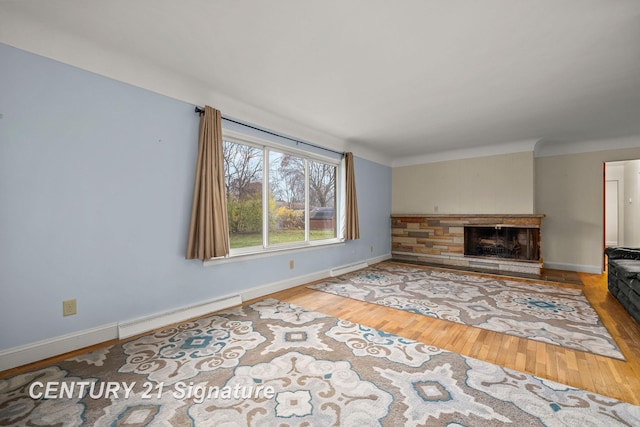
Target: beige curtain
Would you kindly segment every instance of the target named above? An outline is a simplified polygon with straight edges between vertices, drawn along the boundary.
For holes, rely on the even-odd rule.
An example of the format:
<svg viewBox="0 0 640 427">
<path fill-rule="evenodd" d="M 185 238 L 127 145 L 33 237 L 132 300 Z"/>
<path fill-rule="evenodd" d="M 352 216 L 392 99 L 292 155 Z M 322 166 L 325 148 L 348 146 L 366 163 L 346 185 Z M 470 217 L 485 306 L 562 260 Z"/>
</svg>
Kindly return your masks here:
<svg viewBox="0 0 640 427">
<path fill-rule="evenodd" d="M 359 239 L 359 226 L 355 178 L 353 154 L 350 151 L 345 154 L 346 183 L 346 212 L 345 231 L 344 236 L 345 240 L 354 240 Z"/>
<path fill-rule="evenodd" d="M 191 217 L 186 255 L 186 259 L 200 259 L 205 260 L 210 258 L 224 256 L 229 253 L 229 240 L 226 201 L 223 160 L 221 113 L 209 106 L 205 106 L 204 114 L 201 115 L 199 137 L 199 143 Z"/>
</svg>

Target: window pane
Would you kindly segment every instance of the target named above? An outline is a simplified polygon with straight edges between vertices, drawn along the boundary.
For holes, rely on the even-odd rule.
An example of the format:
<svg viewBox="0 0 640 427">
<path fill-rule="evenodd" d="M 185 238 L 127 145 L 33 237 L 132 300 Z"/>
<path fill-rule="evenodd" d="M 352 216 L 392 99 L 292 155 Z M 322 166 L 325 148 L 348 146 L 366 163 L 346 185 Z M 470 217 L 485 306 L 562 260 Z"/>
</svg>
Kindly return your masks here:
<svg viewBox="0 0 640 427">
<path fill-rule="evenodd" d="M 310 240 L 317 240 L 333 238 L 337 237 L 336 226 L 336 214 L 335 210 L 336 202 L 336 174 L 337 170 L 336 166 L 326 164 L 310 160 L 309 163 L 309 178 L 310 218 L 309 222 L 310 232 Z"/>
<path fill-rule="evenodd" d="M 263 153 L 262 149 L 228 141 L 224 141 L 223 147 L 224 155 L 225 179 L 227 198 L 227 208 L 229 225 L 230 245 L 231 249 L 254 246 L 262 246 L 262 192 L 263 170 Z"/>
<path fill-rule="evenodd" d="M 305 241 L 305 160 L 299 157 L 274 151 L 269 151 L 269 245 Z"/>
</svg>

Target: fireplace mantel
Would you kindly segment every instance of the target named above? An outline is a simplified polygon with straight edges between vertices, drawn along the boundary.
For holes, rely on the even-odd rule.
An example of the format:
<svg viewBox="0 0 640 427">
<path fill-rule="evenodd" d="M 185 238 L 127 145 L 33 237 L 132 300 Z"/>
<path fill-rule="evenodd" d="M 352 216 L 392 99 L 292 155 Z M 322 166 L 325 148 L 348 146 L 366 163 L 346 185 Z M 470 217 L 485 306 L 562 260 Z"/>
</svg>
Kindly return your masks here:
<svg viewBox="0 0 640 427">
<path fill-rule="evenodd" d="M 429 214 L 392 214 L 390 218 L 432 218 L 439 219 L 443 218 L 468 219 L 472 221 L 475 219 L 483 220 L 489 218 L 493 219 L 498 218 L 544 218 L 546 214 L 450 214 L 433 213 Z"/>
<path fill-rule="evenodd" d="M 540 253 L 540 234 L 541 222 L 545 214 L 392 214 L 392 256 L 397 259 L 404 259 L 414 261 L 454 266 L 526 273 L 539 274 L 543 265 L 543 261 Z M 488 256 L 465 255 L 465 242 L 464 229 L 469 226 L 502 227 L 516 227 L 528 229 L 534 229 L 538 232 L 535 244 L 539 258 L 534 260 L 499 258 Z"/>
</svg>

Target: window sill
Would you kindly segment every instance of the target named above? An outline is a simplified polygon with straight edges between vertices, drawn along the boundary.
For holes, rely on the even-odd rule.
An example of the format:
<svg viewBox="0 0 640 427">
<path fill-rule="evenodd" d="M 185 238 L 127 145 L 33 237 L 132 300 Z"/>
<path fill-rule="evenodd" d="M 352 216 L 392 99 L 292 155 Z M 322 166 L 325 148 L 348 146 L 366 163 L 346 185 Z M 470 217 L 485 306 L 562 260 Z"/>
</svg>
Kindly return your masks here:
<svg viewBox="0 0 640 427">
<path fill-rule="evenodd" d="M 292 246 L 290 245 L 278 247 L 271 247 L 267 249 L 257 249 L 254 251 L 231 254 L 225 257 L 213 258 L 203 261 L 203 266 L 207 267 L 222 264 L 263 258 L 291 253 L 296 253 L 319 249 L 330 247 L 334 247 L 343 246 L 345 241 L 342 239 L 332 239 L 330 240 L 324 240 L 320 242 L 310 242 L 304 245 L 298 245 Z"/>
</svg>

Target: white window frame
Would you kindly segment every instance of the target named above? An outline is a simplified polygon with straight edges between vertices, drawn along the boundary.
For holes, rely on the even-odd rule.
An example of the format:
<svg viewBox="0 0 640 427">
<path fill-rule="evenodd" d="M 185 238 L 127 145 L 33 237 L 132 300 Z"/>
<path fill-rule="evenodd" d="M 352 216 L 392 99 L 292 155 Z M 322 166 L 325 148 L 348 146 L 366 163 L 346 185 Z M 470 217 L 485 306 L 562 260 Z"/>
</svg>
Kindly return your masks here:
<svg viewBox="0 0 640 427">
<path fill-rule="evenodd" d="M 239 144 L 243 144 L 263 150 L 262 205 L 263 224 L 262 226 L 263 242 L 262 246 L 256 246 L 231 249 L 227 256 L 214 258 L 204 261 L 205 266 L 245 259 L 280 254 L 286 252 L 295 252 L 334 245 L 344 245 L 344 185 L 343 160 L 324 156 L 315 153 L 234 131 L 223 129 L 223 140 Z M 268 244 L 269 220 L 268 202 L 269 192 L 269 150 L 304 158 L 304 159 L 325 163 L 336 167 L 335 202 L 336 238 L 317 240 L 310 240 L 309 203 L 309 186 L 308 161 L 305 161 L 305 241 L 273 245 Z"/>
</svg>

